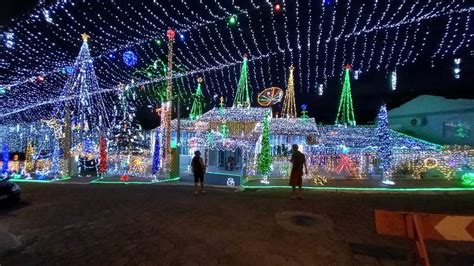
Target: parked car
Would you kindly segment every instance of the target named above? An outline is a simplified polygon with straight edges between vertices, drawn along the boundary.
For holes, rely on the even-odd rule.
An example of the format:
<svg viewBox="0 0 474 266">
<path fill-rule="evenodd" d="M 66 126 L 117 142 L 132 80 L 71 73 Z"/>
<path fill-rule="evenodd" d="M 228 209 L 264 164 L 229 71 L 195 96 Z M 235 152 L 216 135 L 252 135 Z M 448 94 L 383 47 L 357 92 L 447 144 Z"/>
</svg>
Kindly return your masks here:
<svg viewBox="0 0 474 266">
<path fill-rule="evenodd" d="M 16 183 L 10 182 L 8 178 L 6 179 L 0 179 L 0 204 L 15 204 L 19 202 L 21 198 L 21 193 L 20 188 Z"/>
</svg>

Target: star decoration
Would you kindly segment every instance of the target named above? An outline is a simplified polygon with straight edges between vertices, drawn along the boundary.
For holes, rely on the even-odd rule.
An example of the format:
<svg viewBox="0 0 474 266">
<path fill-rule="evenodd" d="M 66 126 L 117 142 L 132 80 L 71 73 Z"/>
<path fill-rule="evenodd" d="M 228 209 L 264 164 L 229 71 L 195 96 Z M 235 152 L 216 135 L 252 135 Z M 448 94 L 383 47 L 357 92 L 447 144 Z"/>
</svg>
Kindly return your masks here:
<svg viewBox="0 0 474 266">
<path fill-rule="evenodd" d="M 81 33 L 81 37 L 84 42 L 87 42 L 90 37 L 87 33 L 83 33 L 82 35 Z"/>
</svg>

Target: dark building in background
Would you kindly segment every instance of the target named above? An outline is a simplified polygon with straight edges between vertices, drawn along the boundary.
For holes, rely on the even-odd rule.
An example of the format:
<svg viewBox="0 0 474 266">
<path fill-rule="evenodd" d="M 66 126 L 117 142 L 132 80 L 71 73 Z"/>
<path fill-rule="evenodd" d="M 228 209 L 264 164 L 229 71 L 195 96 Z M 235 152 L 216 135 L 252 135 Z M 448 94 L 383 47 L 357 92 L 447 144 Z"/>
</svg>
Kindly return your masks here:
<svg viewBox="0 0 474 266">
<path fill-rule="evenodd" d="M 393 129 L 421 139 L 440 144 L 450 144 L 469 145 L 474 146 L 474 132 L 472 132 L 474 124 L 474 100 L 470 99 L 448 99 L 440 96 L 422 95 L 409 101 L 397 108 L 391 109 L 388 114 L 391 129 Z"/>
</svg>

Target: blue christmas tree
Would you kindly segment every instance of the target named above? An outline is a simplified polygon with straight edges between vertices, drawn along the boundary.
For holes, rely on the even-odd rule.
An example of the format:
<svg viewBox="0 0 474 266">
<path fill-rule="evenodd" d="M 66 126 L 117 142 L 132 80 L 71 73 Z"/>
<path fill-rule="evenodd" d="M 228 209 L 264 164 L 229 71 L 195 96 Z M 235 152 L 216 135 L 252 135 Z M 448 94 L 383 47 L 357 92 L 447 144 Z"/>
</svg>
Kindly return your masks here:
<svg viewBox="0 0 474 266">
<path fill-rule="evenodd" d="M 160 140 L 159 142 L 160 136 L 159 131 L 157 131 L 156 134 L 155 138 L 153 158 L 152 165 L 152 174 L 155 175 L 159 172 L 160 154 Z"/>
<path fill-rule="evenodd" d="M 378 140 L 379 138 L 378 152 L 380 163 L 383 173 L 383 182 L 387 184 L 393 184 L 393 181 L 391 181 L 391 159 L 392 161 L 391 147 L 392 143 L 391 142 L 390 131 L 389 126 L 386 106 L 384 104 L 380 109 L 378 116 L 377 123 L 378 127 L 377 130 Z"/>
<path fill-rule="evenodd" d="M 2 169 L 2 173 L 7 173 L 8 171 L 9 155 L 8 146 L 5 142 L 3 146 L 2 156 L 2 160 L 3 164 Z"/>
</svg>

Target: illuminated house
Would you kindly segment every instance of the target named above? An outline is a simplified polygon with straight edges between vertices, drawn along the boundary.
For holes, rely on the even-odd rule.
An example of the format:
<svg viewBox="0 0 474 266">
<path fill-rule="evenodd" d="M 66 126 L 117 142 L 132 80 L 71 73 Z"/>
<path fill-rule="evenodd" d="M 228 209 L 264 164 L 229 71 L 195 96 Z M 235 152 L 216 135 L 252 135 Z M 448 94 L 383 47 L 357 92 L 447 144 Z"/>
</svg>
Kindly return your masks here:
<svg viewBox="0 0 474 266">
<path fill-rule="evenodd" d="M 270 118 L 270 141 L 273 160 L 270 178 L 287 178 L 291 165 L 289 161 L 292 144 L 298 144 L 300 148 L 306 155 L 312 174 L 319 174 L 334 178 L 380 178 L 380 161 L 378 155 L 378 149 L 381 144 L 377 136 L 377 126 L 317 126 L 314 118 Z M 226 164 L 229 157 L 233 157 L 235 161 L 235 171 L 243 171 L 244 176 L 259 178 L 256 168 L 259 145 L 259 138 L 262 132 L 262 121 L 265 115 L 271 115 L 270 108 L 215 108 L 193 121 L 187 119 L 181 120 L 181 170 L 188 168 L 191 159 L 195 150 L 200 150 L 208 165 L 209 171 L 218 172 L 226 172 Z M 448 169 L 445 160 L 439 159 L 442 147 L 395 131 L 390 130 L 393 175 L 397 177 L 402 175 L 420 178 L 423 172 L 438 166 L 444 171 Z M 177 130 L 177 120 L 172 120 L 173 131 Z M 450 171 L 448 178 L 455 178 L 454 172 Z M 458 168 L 462 163 L 469 165 L 473 162 L 459 162 Z M 176 132 L 172 138 L 176 141 Z"/>
</svg>

